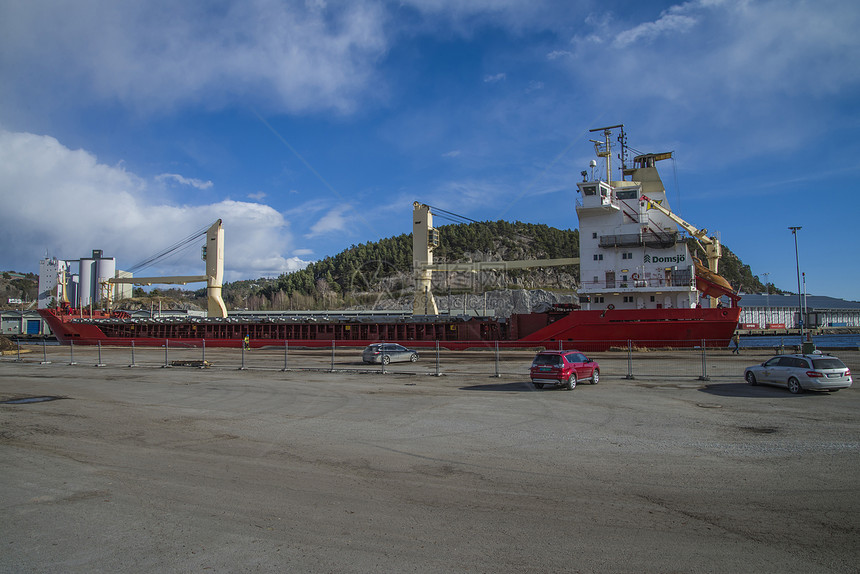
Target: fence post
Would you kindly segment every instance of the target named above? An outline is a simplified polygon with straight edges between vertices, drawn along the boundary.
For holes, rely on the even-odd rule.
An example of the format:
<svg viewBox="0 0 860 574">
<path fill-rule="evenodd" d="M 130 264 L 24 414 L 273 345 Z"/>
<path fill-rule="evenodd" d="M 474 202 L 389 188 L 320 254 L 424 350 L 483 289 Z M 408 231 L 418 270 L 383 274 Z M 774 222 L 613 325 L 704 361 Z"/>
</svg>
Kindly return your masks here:
<svg viewBox="0 0 860 574">
<path fill-rule="evenodd" d="M 702 354 L 702 375 L 697 379 L 699 380 L 706 381 L 711 380 L 707 373 L 706 347 L 706 342 L 703 338 L 701 342 Z"/>
<path fill-rule="evenodd" d="M 98 340 L 98 361 L 96 365 L 94 366 L 99 367 L 105 367 L 106 365 L 102 363 L 101 346 L 101 340 Z"/>
<path fill-rule="evenodd" d="M 135 354 L 135 344 L 134 339 L 132 339 L 131 344 L 131 363 L 128 367 L 136 367 Z"/>
<path fill-rule="evenodd" d="M 16 338 L 17 357 L 16 361 L 19 362 L 21 362 L 20 351 L 20 340 Z"/>
<path fill-rule="evenodd" d="M 44 338 L 42 339 L 43 355 L 43 360 L 40 364 L 48 364 L 52 363 L 47 359 L 46 345 L 46 342 Z"/>
<path fill-rule="evenodd" d="M 624 378 L 630 380 L 636 379 L 633 374 L 632 349 L 632 341 L 628 339 L 627 344 L 628 349 L 627 356 L 628 369 L 627 376 Z"/>
<path fill-rule="evenodd" d="M 206 349 L 205 338 L 201 338 L 202 350 L 202 361 L 201 368 L 205 367 L 206 363 L 205 355 L 206 353 Z"/>
<path fill-rule="evenodd" d="M 73 340 L 70 339 L 69 343 L 70 345 L 70 360 L 69 365 L 77 365 L 77 364 L 74 360 L 73 344 Z"/>
<path fill-rule="evenodd" d="M 383 375 L 386 374 L 384 359 L 385 353 L 385 344 L 384 340 L 383 340 L 380 345 L 380 349 L 381 357 L 380 356 L 381 371 Z"/>
<path fill-rule="evenodd" d="M 162 368 L 168 368 L 169 366 L 169 339 L 165 339 L 165 355 L 164 364 Z"/>
<path fill-rule="evenodd" d="M 558 341 L 559 345 L 557 346 L 559 346 L 558 350 L 561 352 L 563 352 L 563 341 L 561 340 Z"/>
<path fill-rule="evenodd" d="M 499 350 L 498 341 L 495 341 L 495 372 L 494 377 L 496 378 L 500 378 L 501 376 L 499 372 Z"/>
<path fill-rule="evenodd" d="M 241 365 L 238 370 L 246 370 L 245 361 L 245 341 L 243 340 L 241 347 Z"/>
<path fill-rule="evenodd" d="M 282 372 L 286 372 L 288 370 L 287 366 L 288 354 L 288 340 L 284 340 L 284 366 L 282 370 Z"/>
<path fill-rule="evenodd" d="M 435 376 L 441 376 L 440 367 L 440 355 L 439 342 L 440 341 L 436 340 L 435 345 L 436 365 Z"/>
<path fill-rule="evenodd" d="M 331 353 L 331 361 L 330 372 L 334 372 L 335 368 L 334 366 L 335 364 L 335 340 L 332 340 Z"/>
</svg>

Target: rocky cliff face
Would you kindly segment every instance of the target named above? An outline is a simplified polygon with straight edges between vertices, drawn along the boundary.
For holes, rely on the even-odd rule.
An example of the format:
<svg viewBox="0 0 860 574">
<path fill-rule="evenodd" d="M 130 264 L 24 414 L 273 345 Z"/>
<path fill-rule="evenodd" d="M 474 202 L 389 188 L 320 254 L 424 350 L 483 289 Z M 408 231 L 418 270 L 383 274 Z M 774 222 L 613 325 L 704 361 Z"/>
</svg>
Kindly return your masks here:
<svg viewBox="0 0 860 574">
<path fill-rule="evenodd" d="M 437 305 L 440 312 L 455 315 L 465 313 L 475 315 L 490 315 L 498 317 L 506 317 L 516 313 L 528 313 L 548 304 L 567 304 L 576 302 L 576 296 L 572 294 L 559 293 L 540 289 L 531 290 L 519 289 L 503 289 L 505 290 L 489 291 L 482 294 L 461 294 L 440 296 L 436 297 Z M 406 296 L 395 299 L 382 299 L 371 305 L 357 306 L 350 308 L 357 310 L 402 310 L 407 312 L 412 310 L 412 297 Z"/>
</svg>

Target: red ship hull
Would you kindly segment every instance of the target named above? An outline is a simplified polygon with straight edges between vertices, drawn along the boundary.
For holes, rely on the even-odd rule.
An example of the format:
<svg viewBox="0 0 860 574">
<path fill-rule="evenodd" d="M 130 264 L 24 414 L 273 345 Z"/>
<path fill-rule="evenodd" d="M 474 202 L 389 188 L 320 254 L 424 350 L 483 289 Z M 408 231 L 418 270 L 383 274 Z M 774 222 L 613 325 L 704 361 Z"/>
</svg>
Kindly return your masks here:
<svg viewBox="0 0 860 574">
<path fill-rule="evenodd" d="M 378 341 L 394 342 L 413 347 L 433 347 L 438 340 L 440 347 L 453 350 L 498 346 L 502 348 L 575 347 L 585 351 L 600 351 L 619 346 L 664 347 L 727 346 L 738 324 L 740 307 L 704 309 L 553 310 L 545 313 L 516 314 L 505 320 L 478 318 L 463 320 L 446 318 L 422 320 L 406 319 L 368 323 L 350 319 L 318 322 L 270 317 L 230 321 L 193 318 L 158 320 L 138 320 L 129 318 L 127 313 L 112 313 L 44 309 L 39 311 L 61 344 L 136 346 L 164 346 L 166 339 L 171 346 L 212 347 L 240 347 L 247 338 L 249 346 L 254 348 L 289 345 L 297 347 L 364 346 Z"/>
</svg>

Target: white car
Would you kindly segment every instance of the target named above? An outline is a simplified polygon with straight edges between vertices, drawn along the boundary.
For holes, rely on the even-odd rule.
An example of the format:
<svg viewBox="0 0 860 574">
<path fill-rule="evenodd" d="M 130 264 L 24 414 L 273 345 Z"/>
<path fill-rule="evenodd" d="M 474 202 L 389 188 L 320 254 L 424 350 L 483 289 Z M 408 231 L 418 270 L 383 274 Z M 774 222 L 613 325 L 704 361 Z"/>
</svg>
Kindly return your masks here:
<svg viewBox="0 0 860 574">
<path fill-rule="evenodd" d="M 392 362 L 400 362 L 407 361 L 416 362 L 419 358 L 417 351 L 392 343 L 375 343 L 366 347 L 362 354 L 362 360 L 366 363 L 379 363 L 386 365 Z"/>
<path fill-rule="evenodd" d="M 850 371 L 842 361 L 836 357 L 815 352 L 811 354 L 778 355 L 759 365 L 747 367 L 744 375 L 746 380 L 750 385 L 769 384 L 784 386 L 793 394 L 801 393 L 805 390 L 822 390 L 835 391 L 852 386 L 852 379 Z"/>
</svg>

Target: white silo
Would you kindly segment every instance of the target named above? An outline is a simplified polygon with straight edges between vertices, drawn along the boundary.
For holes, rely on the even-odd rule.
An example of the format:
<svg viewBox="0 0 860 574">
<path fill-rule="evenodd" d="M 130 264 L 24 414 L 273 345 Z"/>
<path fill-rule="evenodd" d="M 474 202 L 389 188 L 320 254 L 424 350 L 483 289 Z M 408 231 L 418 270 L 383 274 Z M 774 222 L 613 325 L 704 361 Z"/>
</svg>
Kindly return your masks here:
<svg viewBox="0 0 860 574">
<path fill-rule="evenodd" d="M 115 258 L 101 258 L 96 260 L 96 273 L 97 281 L 95 287 L 96 292 L 95 297 L 95 302 L 101 302 L 106 293 L 102 288 L 102 283 L 115 277 L 116 269 L 116 265 Z M 115 299 L 113 292 L 110 296 Z M 110 286 L 111 290 L 113 290 L 113 286 Z"/>
<path fill-rule="evenodd" d="M 96 277 L 95 260 L 91 258 L 80 258 L 79 281 L 79 307 L 83 308 L 95 302 L 94 297 L 94 284 L 93 286 L 94 277 Z"/>
</svg>

